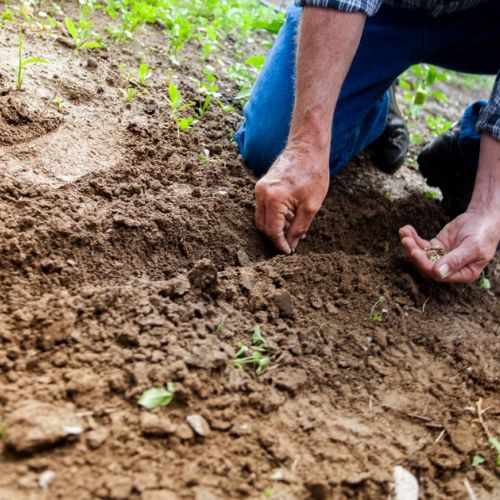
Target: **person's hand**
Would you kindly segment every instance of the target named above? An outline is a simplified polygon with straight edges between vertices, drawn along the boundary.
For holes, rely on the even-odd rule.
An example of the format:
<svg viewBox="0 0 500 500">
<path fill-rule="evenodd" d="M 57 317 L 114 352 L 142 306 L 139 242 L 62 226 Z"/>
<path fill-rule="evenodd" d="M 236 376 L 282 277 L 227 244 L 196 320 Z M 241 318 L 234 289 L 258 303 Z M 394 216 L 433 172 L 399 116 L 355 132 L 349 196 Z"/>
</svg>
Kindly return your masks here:
<svg viewBox="0 0 500 500">
<path fill-rule="evenodd" d="M 466 211 L 446 225 L 435 238 L 429 241 L 422 239 L 411 225 L 403 226 L 399 231 L 401 242 L 410 260 L 423 276 L 439 281 L 451 283 L 470 283 L 477 279 L 484 268 L 494 257 L 500 238 L 500 217 L 498 213 L 489 213 Z M 442 248 L 446 253 L 436 263 L 429 259 L 425 251 L 430 248 Z"/>
<path fill-rule="evenodd" d="M 307 145 L 289 145 L 276 161 L 267 173 L 257 183 L 255 188 L 256 204 L 255 220 L 257 229 L 267 235 L 280 252 L 288 254 L 295 250 L 299 241 L 306 233 L 314 217 L 319 210 L 327 194 L 329 183 L 328 152 L 319 150 Z"/>
</svg>

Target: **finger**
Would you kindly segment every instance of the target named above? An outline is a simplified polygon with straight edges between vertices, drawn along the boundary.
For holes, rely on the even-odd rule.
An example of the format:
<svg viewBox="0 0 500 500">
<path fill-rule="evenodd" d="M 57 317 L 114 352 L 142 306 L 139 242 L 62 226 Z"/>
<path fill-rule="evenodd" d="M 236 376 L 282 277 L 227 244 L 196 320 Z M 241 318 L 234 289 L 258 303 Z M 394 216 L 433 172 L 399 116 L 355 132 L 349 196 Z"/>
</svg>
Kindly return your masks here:
<svg viewBox="0 0 500 500">
<path fill-rule="evenodd" d="M 420 248 L 415 248 L 408 254 L 410 262 L 414 265 L 421 274 L 426 277 L 433 278 L 434 262 L 428 259 L 426 252 Z"/>
<path fill-rule="evenodd" d="M 399 229 L 399 234 L 402 240 L 405 238 L 411 238 L 416 244 L 419 248 L 423 250 L 427 249 L 431 246 L 430 242 L 420 237 L 418 233 L 414 227 L 410 225 L 407 225 Z"/>
<path fill-rule="evenodd" d="M 259 231 L 264 232 L 265 228 L 266 212 L 266 205 L 264 199 L 259 196 L 256 196 L 255 219 L 255 225 Z"/>
<path fill-rule="evenodd" d="M 450 279 L 460 279 L 471 275 L 470 271 L 467 271 L 467 265 L 477 262 L 486 261 L 477 246 L 466 240 L 464 242 L 437 261 L 434 266 L 433 273 L 436 279 L 443 281 L 450 282 Z M 479 264 L 473 267 L 480 267 Z M 454 278 L 451 277 L 455 274 Z"/>
<path fill-rule="evenodd" d="M 305 205 L 301 205 L 297 210 L 295 217 L 292 222 L 289 229 L 286 233 L 286 238 L 290 247 L 294 252 L 301 238 L 305 235 L 309 228 L 316 213 L 316 211 Z"/>
<path fill-rule="evenodd" d="M 267 211 L 264 231 L 277 249 L 281 252 L 287 254 L 291 254 L 291 249 L 285 237 L 285 221 L 286 223 L 285 214 L 279 210 L 271 210 L 268 206 Z"/>
<path fill-rule="evenodd" d="M 481 271 L 487 266 L 477 265 L 473 263 L 461 268 L 459 271 L 458 271 L 447 276 L 443 281 L 447 283 L 472 283 L 479 278 Z"/>
</svg>

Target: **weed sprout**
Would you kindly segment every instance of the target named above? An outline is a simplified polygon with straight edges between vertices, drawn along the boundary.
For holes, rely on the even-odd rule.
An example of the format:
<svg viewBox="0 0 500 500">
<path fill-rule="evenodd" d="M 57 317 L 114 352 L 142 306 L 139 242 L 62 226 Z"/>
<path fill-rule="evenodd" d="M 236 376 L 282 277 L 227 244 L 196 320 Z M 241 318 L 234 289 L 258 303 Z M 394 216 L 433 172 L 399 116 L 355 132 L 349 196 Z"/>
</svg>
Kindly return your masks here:
<svg viewBox="0 0 500 500">
<path fill-rule="evenodd" d="M 22 31 L 19 32 L 18 51 L 18 65 L 16 81 L 16 90 L 18 91 L 22 90 L 22 86 L 24 79 L 26 66 L 36 63 L 49 63 L 49 61 L 45 59 L 38 57 L 33 57 L 24 59 L 24 49 L 23 36 Z"/>
<path fill-rule="evenodd" d="M 249 364 L 254 366 L 256 375 L 260 375 L 269 364 L 270 360 L 265 354 L 266 352 L 265 342 L 259 325 L 255 325 L 252 337 L 252 344 L 250 347 L 243 343 L 239 343 L 237 351 L 232 360 L 232 364 L 236 369 L 241 370 L 245 365 Z"/>
</svg>

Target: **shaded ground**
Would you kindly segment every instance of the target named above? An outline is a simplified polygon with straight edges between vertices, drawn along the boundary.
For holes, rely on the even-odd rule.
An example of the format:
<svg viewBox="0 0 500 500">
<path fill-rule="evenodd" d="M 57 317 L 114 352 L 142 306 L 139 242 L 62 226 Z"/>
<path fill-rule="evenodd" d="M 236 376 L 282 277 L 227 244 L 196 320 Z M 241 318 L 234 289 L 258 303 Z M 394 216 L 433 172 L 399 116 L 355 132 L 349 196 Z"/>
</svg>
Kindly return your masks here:
<svg viewBox="0 0 500 500">
<path fill-rule="evenodd" d="M 402 464 L 419 479 L 424 498 L 469 498 L 463 481 L 467 479 L 479 498 L 493 498 L 499 491 L 497 459 L 476 416 L 480 398 L 490 433 L 500 435 L 498 267 L 496 261 L 488 271 L 493 287 L 432 285 L 418 277 L 409 266 L 398 243 L 397 228 L 408 222 L 430 237 L 446 221 L 438 205 L 404 180 L 419 178 L 408 165 L 394 181 L 375 172 L 364 158 L 356 159 L 332 184 L 332 191 L 298 253 L 290 257 L 277 256 L 253 228 L 253 177 L 244 167 L 229 137 L 240 117 L 215 107 L 188 133 L 179 133 L 165 109 L 166 87 L 160 76 L 152 80 L 148 91 L 126 106 L 123 100 L 118 60 L 135 61 L 138 45 L 80 54 L 53 40 L 26 33 L 26 47 L 54 62 L 31 73 L 21 94 L 10 90 L 12 73 L 4 68 L 0 76 L 0 271 L 0 421 L 5 422 L 0 483 L 0 498 L 129 498 L 158 499 L 191 498 L 383 498 L 391 493 L 393 466 Z M 240 341 L 249 345 L 254 325 L 260 324 L 271 364 L 257 377 L 250 365 L 239 372 L 230 364 Z M 135 404 L 144 389 L 173 381 L 177 392 L 172 405 L 148 412 Z M 149 27 L 139 41 L 152 46 L 149 56 L 155 75 L 172 74 L 161 49 L 161 34 Z M 202 65 L 188 57 L 178 74 L 179 87 L 191 100 L 196 98 L 195 87 L 187 77 L 201 78 Z M 17 36 L 9 27 L 0 33 L 0 59 L 11 66 L 16 54 Z M 184 420 L 191 415 L 201 416 L 210 427 L 197 436 Z M 53 425 L 39 440 L 30 433 L 49 424 L 37 420 L 45 411 Z M 234 94 L 232 83 L 220 80 L 225 96 Z M 55 94 L 63 99 L 63 108 L 48 104 Z M 470 464 L 477 453 L 486 459 L 478 468 Z M 67 439 L 76 426 L 84 431 Z"/>
</svg>

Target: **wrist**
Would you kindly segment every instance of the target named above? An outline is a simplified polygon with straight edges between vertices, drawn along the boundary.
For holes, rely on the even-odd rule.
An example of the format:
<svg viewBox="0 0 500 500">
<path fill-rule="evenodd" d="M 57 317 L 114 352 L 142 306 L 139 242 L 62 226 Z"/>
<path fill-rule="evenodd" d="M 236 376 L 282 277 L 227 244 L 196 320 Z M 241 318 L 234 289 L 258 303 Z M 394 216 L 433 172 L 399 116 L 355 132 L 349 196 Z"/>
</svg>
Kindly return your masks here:
<svg viewBox="0 0 500 500">
<path fill-rule="evenodd" d="M 320 152 L 329 151 L 330 147 L 331 138 L 332 116 L 324 112 L 324 109 L 318 105 L 305 110 L 295 110 L 292 120 L 288 141 L 289 146 L 295 144 L 299 147 L 303 147 Z"/>
<path fill-rule="evenodd" d="M 500 210 L 498 209 L 487 207 L 480 205 L 477 206 L 471 203 L 467 209 L 465 213 L 479 218 L 486 223 L 491 232 L 492 235 L 496 235 L 500 239 Z"/>
</svg>

